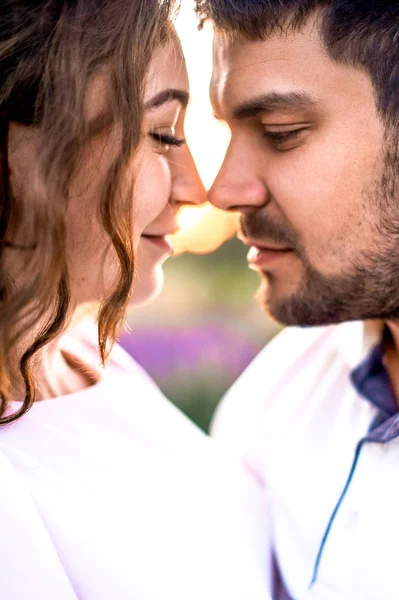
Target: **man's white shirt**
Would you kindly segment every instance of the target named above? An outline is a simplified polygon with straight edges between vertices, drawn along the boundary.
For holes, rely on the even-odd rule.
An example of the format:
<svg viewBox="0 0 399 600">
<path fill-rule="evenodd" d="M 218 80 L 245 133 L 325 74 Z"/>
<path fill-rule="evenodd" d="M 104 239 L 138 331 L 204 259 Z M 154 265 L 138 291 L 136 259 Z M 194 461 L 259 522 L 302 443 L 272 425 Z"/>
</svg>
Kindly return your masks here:
<svg viewBox="0 0 399 600">
<path fill-rule="evenodd" d="M 355 322 L 336 326 L 306 329 L 292 328 L 285 330 L 267 346 L 230 390 L 222 402 L 213 425 L 213 435 L 236 454 L 267 488 L 272 518 L 273 542 L 277 563 L 290 595 L 296 600 L 397 600 L 399 595 L 399 418 L 396 414 L 375 433 L 369 433 L 379 414 L 378 408 L 361 396 L 351 381 L 350 375 L 381 337 L 380 325 Z"/>
</svg>

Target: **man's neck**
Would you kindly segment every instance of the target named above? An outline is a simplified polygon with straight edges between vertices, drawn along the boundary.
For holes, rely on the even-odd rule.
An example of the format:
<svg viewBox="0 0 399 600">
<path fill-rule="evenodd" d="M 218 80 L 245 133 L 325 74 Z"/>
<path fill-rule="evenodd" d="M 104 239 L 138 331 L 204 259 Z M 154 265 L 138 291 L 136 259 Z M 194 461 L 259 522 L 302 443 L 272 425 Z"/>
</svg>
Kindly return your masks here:
<svg viewBox="0 0 399 600">
<path fill-rule="evenodd" d="M 398 407 L 399 407 L 399 322 L 395 321 L 389 321 L 385 323 L 391 335 L 387 339 L 385 343 L 384 354 L 384 363 L 387 370 Z"/>
</svg>

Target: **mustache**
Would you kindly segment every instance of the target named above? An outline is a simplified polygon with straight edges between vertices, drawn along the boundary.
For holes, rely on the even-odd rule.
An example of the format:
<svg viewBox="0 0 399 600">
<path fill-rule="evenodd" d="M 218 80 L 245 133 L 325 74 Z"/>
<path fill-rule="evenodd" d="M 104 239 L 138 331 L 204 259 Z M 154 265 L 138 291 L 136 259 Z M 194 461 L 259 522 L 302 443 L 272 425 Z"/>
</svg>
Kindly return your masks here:
<svg viewBox="0 0 399 600">
<path fill-rule="evenodd" d="M 254 211 L 240 216 L 239 224 L 239 231 L 243 237 L 260 241 L 264 239 L 295 250 L 299 250 L 300 244 L 297 235 L 292 226 L 284 222 L 274 220 L 260 211 Z"/>
</svg>

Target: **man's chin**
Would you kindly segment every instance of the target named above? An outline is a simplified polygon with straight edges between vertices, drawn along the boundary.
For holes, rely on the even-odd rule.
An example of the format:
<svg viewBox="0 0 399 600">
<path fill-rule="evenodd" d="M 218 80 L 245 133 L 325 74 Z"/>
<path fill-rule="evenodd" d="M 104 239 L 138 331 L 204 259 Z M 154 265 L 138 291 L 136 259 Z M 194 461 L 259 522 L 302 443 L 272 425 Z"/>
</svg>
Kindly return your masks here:
<svg viewBox="0 0 399 600">
<path fill-rule="evenodd" d="M 264 282 L 256 295 L 257 299 L 265 313 L 271 318 L 284 326 L 297 326 L 302 327 L 319 326 L 337 324 L 347 319 L 341 319 L 338 312 L 325 310 L 324 306 L 316 300 L 311 301 L 297 293 L 285 294 L 277 295 L 270 285 Z"/>
<path fill-rule="evenodd" d="M 265 314 L 270 318 L 282 325 L 286 326 L 299 325 L 296 319 L 294 319 L 292 314 L 288 311 L 285 304 L 280 302 L 272 302 L 266 294 L 259 291 L 256 296 L 257 300 Z"/>
<path fill-rule="evenodd" d="M 268 316 L 282 325 L 288 326 L 304 324 L 295 313 L 293 309 L 293 294 L 283 293 L 277 294 L 276 285 L 263 276 L 262 279 L 262 284 L 256 294 L 256 299 L 267 316 Z"/>
<path fill-rule="evenodd" d="M 256 293 L 255 297 L 258 303 L 267 316 L 271 318 L 279 323 L 283 325 L 288 325 L 292 323 L 286 322 L 285 315 L 282 314 L 281 307 L 282 300 L 278 301 L 273 296 L 271 293 L 269 284 L 264 280 L 262 284 Z"/>
<path fill-rule="evenodd" d="M 258 299 L 265 312 L 282 325 L 293 326 L 319 326 L 334 325 L 348 321 L 386 319 L 397 318 L 399 311 L 399 295 L 397 286 L 398 277 L 384 278 L 383 268 L 379 269 L 380 274 L 374 269 L 361 267 L 333 276 L 325 276 L 305 263 L 304 274 L 297 274 L 287 270 L 283 273 L 261 273 L 262 284 L 257 294 Z"/>
<path fill-rule="evenodd" d="M 260 271 L 261 284 L 256 294 L 256 298 L 258 302 L 267 315 L 283 325 L 299 325 L 304 317 L 302 307 L 298 306 L 298 301 L 302 296 L 306 296 L 306 290 L 304 290 L 304 275 L 302 267 L 301 269 L 287 269 L 282 272 L 279 269 L 274 272 L 270 271 Z M 311 317 L 306 309 L 306 318 Z"/>
</svg>

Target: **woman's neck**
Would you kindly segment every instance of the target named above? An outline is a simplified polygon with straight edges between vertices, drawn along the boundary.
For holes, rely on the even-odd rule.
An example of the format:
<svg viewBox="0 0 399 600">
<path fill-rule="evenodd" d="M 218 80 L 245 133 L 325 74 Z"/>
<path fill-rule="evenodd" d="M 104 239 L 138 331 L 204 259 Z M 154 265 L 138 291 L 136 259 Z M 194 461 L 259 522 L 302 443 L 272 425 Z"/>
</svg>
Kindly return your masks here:
<svg viewBox="0 0 399 600">
<path fill-rule="evenodd" d="M 84 359 L 79 357 L 79 352 L 75 353 L 69 349 L 63 348 L 62 340 L 64 335 L 70 336 L 67 333 L 54 340 L 43 349 L 38 351 L 34 358 L 35 367 L 34 370 L 34 377 L 36 388 L 36 401 L 40 401 L 75 393 L 92 386 L 98 382 L 100 377 L 93 366 L 89 364 L 85 364 Z M 13 400 L 21 401 L 25 395 L 24 386 L 21 379 L 14 388 L 12 396 Z M 77 339 L 75 344 L 79 350 L 79 340 Z"/>
<path fill-rule="evenodd" d="M 63 351 L 57 343 L 57 346 L 47 349 L 39 368 L 36 377 L 38 387 L 36 397 L 37 401 L 48 399 L 75 393 L 93 385 L 93 377 L 89 372 L 89 366 L 86 367 L 72 356 Z"/>
</svg>

